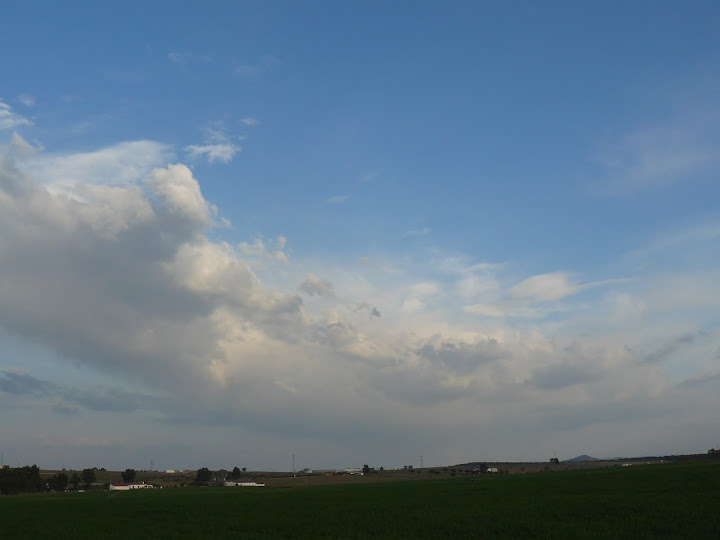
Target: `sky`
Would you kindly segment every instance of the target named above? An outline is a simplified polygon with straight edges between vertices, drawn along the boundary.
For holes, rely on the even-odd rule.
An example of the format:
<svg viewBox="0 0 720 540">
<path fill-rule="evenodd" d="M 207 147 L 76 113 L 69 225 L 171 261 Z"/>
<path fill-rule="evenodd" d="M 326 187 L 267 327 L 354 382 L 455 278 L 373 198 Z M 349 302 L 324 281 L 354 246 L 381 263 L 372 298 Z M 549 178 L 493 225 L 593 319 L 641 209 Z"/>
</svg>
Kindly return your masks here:
<svg viewBox="0 0 720 540">
<path fill-rule="evenodd" d="M 703 453 L 720 443 L 720 38 L 720 6 L 715 2 L 324 2 L 134 2 L 49 2 L 28 0 L 0 7 L 0 448 L 5 464 L 50 467 L 179 468 L 213 467 L 284 470 L 295 468 L 394 467 L 485 461 L 537 461 L 587 454 L 600 457 Z"/>
</svg>

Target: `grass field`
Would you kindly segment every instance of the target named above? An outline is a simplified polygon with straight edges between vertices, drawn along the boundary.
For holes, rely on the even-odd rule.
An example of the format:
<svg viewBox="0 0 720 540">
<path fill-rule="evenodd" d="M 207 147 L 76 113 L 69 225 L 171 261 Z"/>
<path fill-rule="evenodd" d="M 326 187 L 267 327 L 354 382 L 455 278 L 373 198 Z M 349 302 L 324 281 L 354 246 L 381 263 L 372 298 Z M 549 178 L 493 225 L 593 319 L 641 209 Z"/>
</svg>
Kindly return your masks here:
<svg viewBox="0 0 720 540">
<path fill-rule="evenodd" d="M 496 476 L 476 476 L 449 479 L 285 488 L 192 488 L 129 492 L 96 492 L 0 497 L 1 537 L 7 538 L 396 538 L 720 538 L 720 464 L 707 462 L 640 466 Z"/>
</svg>

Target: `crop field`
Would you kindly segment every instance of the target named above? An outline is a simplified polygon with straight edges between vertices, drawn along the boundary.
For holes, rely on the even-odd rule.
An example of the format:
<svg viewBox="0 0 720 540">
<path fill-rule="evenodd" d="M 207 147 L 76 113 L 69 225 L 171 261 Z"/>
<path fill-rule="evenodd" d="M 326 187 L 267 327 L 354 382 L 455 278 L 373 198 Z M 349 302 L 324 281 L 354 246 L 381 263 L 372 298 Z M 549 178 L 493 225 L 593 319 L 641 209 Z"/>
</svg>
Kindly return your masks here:
<svg viewBox="0 0 720 540">
<path fill-rule="evenodd" d="M 706 462 L 636 466 L 494 476 L 488 475 L 459 478 L 283 488 L 179 488 L 131 492 L 94 492 L 0 497 L 0 515 L 3 538 L 437 538 L 720 538 L 720 464 Z"/>
</svg>

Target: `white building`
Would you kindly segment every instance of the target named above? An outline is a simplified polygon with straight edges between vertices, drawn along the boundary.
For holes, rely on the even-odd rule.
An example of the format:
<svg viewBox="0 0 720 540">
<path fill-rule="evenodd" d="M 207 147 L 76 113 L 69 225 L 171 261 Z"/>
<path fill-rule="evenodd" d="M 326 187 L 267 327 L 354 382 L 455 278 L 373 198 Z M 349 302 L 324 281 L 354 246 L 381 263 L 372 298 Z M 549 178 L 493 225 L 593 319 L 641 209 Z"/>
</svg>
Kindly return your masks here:
<svg viewBox="0 0 720 540">
<path fill-rule="evenodd" d="M 223 486 L 229 487 L 233 487 L 237 486 L 242 487 L 264 487 L 265 485 L 264 483 L 248 482 L 239 482 L 225 481 Z"/>
<path fill-rule="evenodd" d="M 153 488 L 152 484 L 147 484 L 144 482 L 135 482 L 131 483 L 122 483 L 110 484 L 109 489 L 112 490 L 123 490 L 144 489 L 148 489 Z"/>
</svg>

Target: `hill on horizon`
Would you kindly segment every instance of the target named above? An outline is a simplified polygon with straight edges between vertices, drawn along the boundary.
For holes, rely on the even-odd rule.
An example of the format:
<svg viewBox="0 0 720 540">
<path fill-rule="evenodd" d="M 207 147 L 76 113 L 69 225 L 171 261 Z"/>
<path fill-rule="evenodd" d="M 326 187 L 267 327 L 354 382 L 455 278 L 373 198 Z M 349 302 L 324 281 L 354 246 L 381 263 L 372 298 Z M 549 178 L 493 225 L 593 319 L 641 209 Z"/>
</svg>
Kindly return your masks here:
<svg viewBox="0 0 720 540">
<path fill-rule="evenodd" d="M 581 455 L 573 458 L 565 460 L 562 461 L 564 462 L 586 462 L 599 461 L 603 461 L 602 459 L 593 457 L 585 454 Z"/>
</svg>

